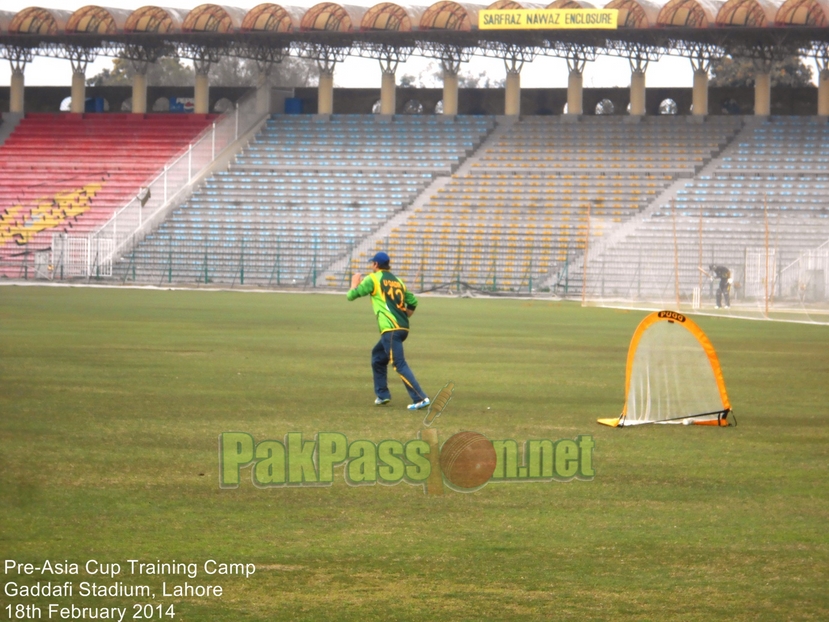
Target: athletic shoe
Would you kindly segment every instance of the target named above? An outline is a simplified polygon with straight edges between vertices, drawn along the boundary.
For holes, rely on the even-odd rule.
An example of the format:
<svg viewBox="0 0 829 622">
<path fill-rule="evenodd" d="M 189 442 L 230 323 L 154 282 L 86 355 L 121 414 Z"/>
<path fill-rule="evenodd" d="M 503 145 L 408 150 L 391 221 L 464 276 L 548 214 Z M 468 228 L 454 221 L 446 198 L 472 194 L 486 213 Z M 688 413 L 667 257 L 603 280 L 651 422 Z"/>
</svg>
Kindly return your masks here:
<svg viewBox="0 0 829 622">
<path fill-rule="evenodd" d="M 390 398 L 381 398 L 377 397 L 374 402 L 376 406 L 381 406 L 386 404 L 390 402 Z"/>
<path fill-rule="evenodd" d="M 406 408 L 413 411 L 422 409 L 428 407 L 430 403 L 430 400 L 427 396 L 423 401 L 411 404 Z"/>
</svg>

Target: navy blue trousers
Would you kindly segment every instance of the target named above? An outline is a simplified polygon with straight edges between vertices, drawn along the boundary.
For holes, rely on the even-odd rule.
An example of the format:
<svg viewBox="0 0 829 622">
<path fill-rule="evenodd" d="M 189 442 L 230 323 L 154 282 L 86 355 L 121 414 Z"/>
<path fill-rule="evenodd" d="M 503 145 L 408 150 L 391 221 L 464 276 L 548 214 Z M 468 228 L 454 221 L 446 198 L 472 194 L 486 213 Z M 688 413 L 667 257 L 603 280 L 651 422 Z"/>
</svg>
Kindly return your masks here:
<svg viewBox="0 0 829 622">
<path fill-rule="evenodd" d="M 413 403 L 420 402 L 427 397 L 415 378 L 405 359 L 403 345 L 408 335 L 408 330 L 395 330 L 382 333 L 380 339 L 373 349 L 371 362 L 373 371 L 375 393 L 378 398 L 385 399 L 390 399 L 391 395 L 387 380 L 387 373 L 388 365 L 391 364 L 402 380 Z"/>
</svg>

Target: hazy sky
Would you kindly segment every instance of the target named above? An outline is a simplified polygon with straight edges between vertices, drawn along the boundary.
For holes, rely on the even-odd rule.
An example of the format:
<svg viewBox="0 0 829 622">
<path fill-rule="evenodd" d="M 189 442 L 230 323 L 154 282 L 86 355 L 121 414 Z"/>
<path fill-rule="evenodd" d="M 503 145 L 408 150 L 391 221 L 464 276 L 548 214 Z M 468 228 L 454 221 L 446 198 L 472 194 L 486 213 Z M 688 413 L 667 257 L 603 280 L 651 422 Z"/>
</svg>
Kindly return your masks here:
<svg viewBox="0 0 829 622">
<path fill-rule="evenodd" d="M 527 88 L 567 88 L 567 68 L 564 59 L 540 57 L 524 65 L 521 75 L 521 86 Z M 584 87 L 627 87 L 630 83 L 630 68 L 627 60 L 613 57 L 601 57 L 595 62 L 587 64 L 584 74 Z M 693 74 L 689 59 L 664 56 L 659 62 L 650 64 L 646 79 L 648 87 L 692 87 Z M 378 61 L 370 59 L 350 58 L 337 66 L 335 72 L 335 87 L 351 87 L 380 88 L 381 72 Z M 71 68 L 68 60 L 38 57 L 26 67 L 25 84 L 31 86 L 71 84 Z M 15 12 L 30 6 L 41 6 L 72 11 L 92 3 L 88 1 L 68 0 L 39 4 L 24 0 L 1 0 L 0 9 Z M 474 57 L 470 62 L 463 65 L 460 72 L 478 74 L 483 71 L 497 80 L 505 76 L 504 64 L 502 60 Z M 413 57 L 398 67 L 397 77 L 407 74 L 418 76 L 427 66 L 429 59 Z M 201 0 L 162 0 L 157 4 L 168 8 L 191 9 L 201 4 Z M 106 0 L 99 5 L 114 8 L 135 9 L 146 5 L 138 1 Z M 87 67 L 87 76 L 92 76 L 111 66 L 112 58 L 101 57 Z M 9 64 L 0 59 L 0 86 L 9 86 L 11 72 Z M 231 6 L 248 9 L 260 4 L 263 0 L 236 0 Z M 318 2 L 305 0 L 293 0 L 285 4 L 310 7 Z M 371 6 L 380 0 L 365 2 L 351 0 L 346 4 Z"/>
</svg>

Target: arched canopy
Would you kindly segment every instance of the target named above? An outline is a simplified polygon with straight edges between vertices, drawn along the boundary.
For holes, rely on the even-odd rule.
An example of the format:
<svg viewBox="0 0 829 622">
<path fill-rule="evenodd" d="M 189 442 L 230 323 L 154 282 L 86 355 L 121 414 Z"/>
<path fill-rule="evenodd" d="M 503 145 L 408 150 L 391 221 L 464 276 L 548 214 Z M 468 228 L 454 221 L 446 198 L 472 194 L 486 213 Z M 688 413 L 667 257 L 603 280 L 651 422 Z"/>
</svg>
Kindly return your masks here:
<svg viewBox="0 0 829 622">
<path fill-rule="evenodd" d="M 63 32 L 72 13 L 66 11 L 31 7 L 22 10 L 15 15 L 9 26 L 9 34 L 50 35 L 55 35 Z"/>
<path fill-rule="evenodd" d="M 825 0 L 787 0 L 778 10 L 775 17 L 775 25 L 780 26 L 799 26 L 826 27 L 829 23 L 829 3 Z"/>
<path fill-rule="evenodd" d="M 228 33 L 239 30 L 244 16 L 244 11 L 230 7 L 208 4 L 203 4 L 191 10 L 187 15 L 182 26 L 183 32 Z"/>
<path fill-rule="evenodd" d="M 403 7 L 391 2 L 383 2 L 373 6 L 367 10 L 361 21 L 360 30 L 364 31 L 379 30 L 385 31 L 408 32 L 412 30 L 413 22 L 412 15 Z M 422 9 L 416 17 L 419 19 Z"/>
<path fill-rule="evenodd" d="M 495 0 L 497 1 L 486 7 L 486 10 L 511 10 L 534 9 L 541 9 L 546 8 L 547 5 L 543 3 L 518 2 L 514 0 Z"/>
<path fill-rule="evenodd" d="M 657 23 L 658 18 L 661 5 L 657 5 L 649 0 L 612 0 L 603 8 L 610 9 L 616 9 L 618 12 L 618 24 L 619 28 L 648 28 Z"/>
<path fill-rule="evenodd" d="M 488 10 L 518 10 L 528 8 L 512 0 L 498 0 L 485 8 Z"/>
<path fill-rule="evenodd" d="M 714 23 L 719 9 L 723 3 L 710 0 L 670 0 L 660 11 L 657 21 L 657 26 L 667 26 L 699 28 L 706 28 Z"/>
<path fill-rule="evenodd" d="M 718 26 L 755 27 L 766 27 L 773 23 L 778 7 L 769 0 L 728 0 L 720 9 L 715 20 Z"/>
<path fill-rule="evenodd" d="M 241 29 L 245 32 L 266 32 L 283 33 L 292 32 L 298 29 L 302 16 L 298 10 L 270 3 L 264 3 L 256 6 L 247 12 L 242 22 Z"/>
<path fill-rule="evenodd" d="M 478 15 L 478 7 L 459 3 L 448 0 L 442 0 L 426 8 L 420 22 L 420 30 L 438 30 L 471 31 L 473 26 L 477 27 Z"/>
<path fill-rule="evenodd" d="M 164 34 L 180 32 L 184 19 L 184 15 L 180 12 L 174 9 L 170 9 L 153 6 L 144 6 L 132 12 L 128 18 L 124 28 L 125 32 L 132 33 L 147 33 Z"/>
<path fill-rule="evenodd" d="M 14 16 L 14 13 L 5 11 L 0 11 L 0 34 L 5 34 L 8 32 L 9 26 Z"/>
<path fill-rule="evenodd" d="M 325 2 L 314 5 L 306 12 L 301 21 L 301 31 L 310 31 L 349 32 L 353 31 L 355 22 L 359 24 L 356 13 L 362 18 L 362 8 L 356 8 L 349 11 L 342 5 L 329 2 Z"/>
<path fill-rule="evenodd" d="M 387 33 L 382 44 L 396 45 L 391 37 L 396 35 L 404 48 L 418 44 L 421 38 L 429 44 L 458 45 L 466 49 L 488 40 L 514 45 L 533 45 L 532 38 L 519 32 L 477 33 L 479 13 L 485 8 L 502 11 L 547 8 L 568 9 L 605 8 L 619 11 L 619 30 L 607 36 L 612 40 L 659 46 L 665 46 L 665 29 L 672 29 L 671 40 L 676 36 L 692 41 L 706 41 L 725 46 L 779 45 L 784 31 L 787 45 L 805 49 L 829 41 L 829 0 L 546 0 L 542 3 L 519 0 L 488 0 L 478 5 L 455 0 L 428 0 L 433 4 L 413 6 L 406 0 L 347 0 L 366 3 L 362 6 L 320 1 L 309 9 L 265 2 L 247 11 L 218 4 L 201 4 L 189 12 L 148 5 L 131 12 L 88 4 L 74 12 L 32 6 L 15 13 L 0 10 L 0 47 L 18 45 L 24 40 L 16 37 L 30 35 L 29 41 L 71 47 L 73 38 L 84 46 L 111 43 L 113 34 L 125 33 L 123 44 L 135 35 L 155 35 L 161 45 L 177 45 L 181 37 L 201 45 L 222 47 L 220 35 L 234 35 L 239 32 L 280 34 L 279 45 L 309 40 L 303 33 L 314 33 L 309 39 L 318 43 L 328 40 L 341 47 L 344 40 L 337 33 L 348 33 L 351 45 L 377 44 L 377 33 Z M 550 35 L 563 41 L 590 40 L 596 34 L 567 33 Z M 717 33 L 711 38 L 688 31 L 706 28 Z M 255 40 L 259 44 L 277 41 L 267 36 Z M 132 38 L 143 46 L 147 39 Z"/>
<path fill-rule="evenodd" d="M 581 0 L 555 0 L 555 1 L 547 5 L 546 8 L 551 9 L 593 9 L 597 8 L 595 4 Z"/>
<path fill-rule="evenodd" d="M 105 34 L 112 34 L 124 31 L 130 12 L 122 9 L 113 9 L 92 5 L 87 5 L 73 12 L 66 25 L 66 33 Z"/>
</svg>

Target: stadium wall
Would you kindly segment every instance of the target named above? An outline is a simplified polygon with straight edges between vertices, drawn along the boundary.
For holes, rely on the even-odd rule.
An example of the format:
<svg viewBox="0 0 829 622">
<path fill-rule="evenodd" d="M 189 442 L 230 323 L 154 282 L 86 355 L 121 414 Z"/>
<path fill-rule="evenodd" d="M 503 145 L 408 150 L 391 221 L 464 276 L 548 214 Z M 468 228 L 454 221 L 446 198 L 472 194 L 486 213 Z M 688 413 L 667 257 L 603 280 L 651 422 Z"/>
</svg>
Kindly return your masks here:
<svg viewBox="0 0 829 622">
<path fill-rule="evenodd" d="M 817 87 L 772 89 L 772 115 L 814 116 L 817 111 Z M 567 88 L 521 89 L 521 115 L 562 115 L 567 99 Z M 460 89 L 458 97 L 458 114 L 485 115 L 504 115 L 504 89 Z M 753 114 L 755 88 L 713 88 L 709 88 L 709 114 Z M 368 114 L 380 97 L 380 89 L 336 89 L 334 96 L 334 113 L 349 114 Z M 677 105 L 679 115 L 691 114 L 692 88 L 651 88 L 646 90 L 646 114 L 658 115 L 661 102 L 671 98 Z M 614 105 L 615 114 L 625 115 L 630 101 L 630 88 L 585 88 L 583 92 L 584 112 L 591 115 L 599 102 L 608 98 Z M 413 100 L 420 102 L 426 114 L 433 113 L 435 106 L 443 97 L 443 89 L 418 89 L 398 88 L 396 93 L 397 113 L 402 114 L 407 103 Z M 301 100 L 303 113 L 314 113 L 317 109 L 317 90 L 313 88 L 297 88 L 294 95 Z"/>
<path fill-rule="evenodd" d="M 71 86 L 35 86 L 24 88 L 24 108 L 26 112 L 59 112 L 62 101 L 71 96 Z M 132 87 L 98 87 L 86 86 L 86 98 L 94 98 L 101 97 L 107 101 L 109 112 L 123 112 L 122 105 L 132 97 Z M 160 98 L 193 98 L 193 87 L 147 87 L 148 110 L 152 110 L 153 103 Z M 212 113 L 219 100 L 227 99 L 233 102 L 237 101 L 251 89 L 244 87 L 217 87 L 210 88 L 210 109 Z M 9 87 L 0 87 L 0 111 L 9 111 Z"/>
<path fill-rule="evenodd" d="M 815 115 L 817 110 L 817 87 L 772 89 L 772 115 L 807 116 Z M 497 89 L 460 89 L 458 99 L 459 114 L 474 115 L 502 115 L 504 111 L 504 90 Z M 711 87 L 709 91 L 709 114 L 753 114 L 754 89 Z M 521 93 L 521 115 L 557 115 L 562 113 L 567 100 L 567 89 L 523 89 Z M 381 99 L 379 89 L 334 89 L 334 112 L 338 114 L 370 114 L 375 103 Z M 40 87 L 25 88 L 25 110 L 29 112 L 58 112 L 62 101 L 71 95 L 71 86 Z M 692 88 L 651 88 L 646 90 L 646 114 L 658 115 L 661 102 L 669 99 L 675 101 L 679 115 L 690 115 Z M 606 99 L 613 103 L 614 114 L 626 115 L 631 93 L 628 88 L 585 88 L 583 94 L 585 114 L 594 114 L 597 104 Z M 397 114 L 406 114 L 406 105 L 418 101 L 425 114 L 432 114 L 443 95 L 443 89 L 397 88 Z M 86 87 L 87 98 L 103 97 L 108 103 L 110 112 L 122 112 L 122 106 L 132 95 L 132 87 Z M 152 109 L 153 103 L 160 98 L 193 98 L 193 87 L 148 87 L 148 108 Z M 212 86 L 210 90 L 210 110 L 214 113 L 216 104 L 223 99 L 237 101 L 249 88 Z M 302 113 L 313 114 L 317 112 L 317 89 L 312 87 L 294 89 L 295 97 L 302 101 Z M 0 110 L 9 111 L 9 87 L 0 87 Z M 283 112 L 282 104 L 283 98 L 273 97 L 273 112 Z"/>
</svg>

